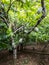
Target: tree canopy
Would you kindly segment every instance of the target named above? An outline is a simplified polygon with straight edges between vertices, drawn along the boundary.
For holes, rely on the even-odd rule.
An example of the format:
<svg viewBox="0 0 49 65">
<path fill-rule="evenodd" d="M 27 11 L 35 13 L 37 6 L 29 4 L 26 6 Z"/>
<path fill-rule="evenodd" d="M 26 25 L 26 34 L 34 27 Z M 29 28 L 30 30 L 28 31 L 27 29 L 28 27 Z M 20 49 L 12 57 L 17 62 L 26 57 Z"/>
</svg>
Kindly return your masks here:
<svg viewBox="0 0 49 65">
<path fill-rule="evenodd" d="M 43 42 L 49 41 L 49 8 L 48 3 L 49 5 L 49 0 L 1 0 L 0 3 L 0 46 L 1 50 L 3 48 L 8 48 L 9 49 L 10 48 L 11 50 L 11 44 L 13 47 L 13 44 L 15 48 L 15 45 L 20 44 L 18 43 L 22 41 L 22 43 L 30 41 L 36 42 L 39 41 L 39 42 L 43 41 L 41 42 L 45 41 Z"/>
</svg>

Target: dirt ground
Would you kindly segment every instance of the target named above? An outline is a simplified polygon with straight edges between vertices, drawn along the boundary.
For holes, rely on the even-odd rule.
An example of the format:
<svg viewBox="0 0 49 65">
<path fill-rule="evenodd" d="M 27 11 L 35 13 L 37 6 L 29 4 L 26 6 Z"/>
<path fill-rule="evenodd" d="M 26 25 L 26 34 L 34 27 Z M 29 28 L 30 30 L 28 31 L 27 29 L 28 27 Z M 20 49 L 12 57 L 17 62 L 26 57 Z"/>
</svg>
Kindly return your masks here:
<svg viewBox="0 0 49 65">
<path fill-rule="evenodd" d="M 0 52 L 0 65 L 49 65 L 49 55 L 44 55 L 32 53 L 31 52 L 21 51 L 22 52 L 19 51 L 17 55 L 18 55 L 18 57 L 15 61 L 15 59 L 13 59 L 13 55 L 7 51 L 3 50 L 5 51 Z M 27 47 L 27 48 L 31 49 L 28 47 Z M 29 51 L 30 51 L 30 50 L 29 49 Z M 35 51 L 35 50 L 34 49 L 34 51 Z"/>
</svg>

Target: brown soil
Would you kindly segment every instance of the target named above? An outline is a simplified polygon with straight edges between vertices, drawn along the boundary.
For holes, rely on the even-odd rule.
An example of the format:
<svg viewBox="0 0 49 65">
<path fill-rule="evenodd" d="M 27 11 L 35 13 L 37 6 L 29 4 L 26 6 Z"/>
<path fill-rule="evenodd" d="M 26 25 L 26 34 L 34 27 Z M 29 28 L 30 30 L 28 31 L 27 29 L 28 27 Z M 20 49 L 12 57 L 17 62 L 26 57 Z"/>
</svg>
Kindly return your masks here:
<svg viewBox="0 0 49 65">
<path fill-rule="evenodd" d="M 15 61 L 15 59 L 13 59 L 13 55 L 6 50 L 2 51 L 0 53 L 0 65 L 49 65 L 49 55 L 45 55 L 37 54 L 29 52 L 23 52 L 25 51 L 20 52 L 20 50 L 17 55 L 18 55 L 18 57 Z M 25 49 L 27 48 L 30 52 L 31 49 L 32 47 L 27 46 Z M 33 50 L 36 51 L 36 50 L 37 49 Z M 30 49 L 30 50 L 29 50 L 29 49 Z"/>
</svg>

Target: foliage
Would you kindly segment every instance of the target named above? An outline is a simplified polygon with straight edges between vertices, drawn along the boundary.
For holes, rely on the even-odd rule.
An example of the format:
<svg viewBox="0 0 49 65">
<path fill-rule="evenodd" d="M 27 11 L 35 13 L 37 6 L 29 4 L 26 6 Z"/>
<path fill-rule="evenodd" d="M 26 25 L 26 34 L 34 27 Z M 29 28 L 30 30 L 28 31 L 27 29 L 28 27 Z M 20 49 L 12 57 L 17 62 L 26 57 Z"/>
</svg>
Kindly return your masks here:
<svg viewBox="0 0 49 65">
<path fill-rule="evenodd" d="M 12 49 L 11 48 L 11 44 L 12 40 L 11 42 L 11 36 L 15 37 L 14 38 L 15 45 L 16 44 L 18 44 L 20 39 L 22 38 L 23 40 L 23 44 L 25 42 L 32 41 L 37 42 L 38 41 L 42 42 L 40 41 L 48 41 L 49 39 L 49 24 L 48 26 L 49 22 L 49 5 L 48 7 L 49 1 L 47 1 L 49 0 L 45 1 L 45 5 L 47 10 L 47 16 L 45 18 L 40 24 L 37 28 L 40 30 L 36 31 L 35 30 L 30 33 L 29 35 L 26 33 L 24 33 L 29 31 L 31 27 L 35 27 L 34 26 L 40 17 L 41 17 L 42 13 L 41 7 L 40 0 L 36 1 L 37 0 L 1 0 L 0 3 L 0 16 L 4 17 L 5 21 L 4 20 L 5 23 L 3 23 L 3 21 L 0 17 L 0 48 L 3 48 L 1 47 L 6 48 L 4 47 Z M 25 27 L 21 29 L 23 30 L 20 29 L 16 34 L 14 34 L 15 30 L 16 30 L 20 27 L 23 26 Z M 8 25 L 7 23 L 8 22 Z M 7 27 L 6 25 L 7 24 Z"/>
</svg>

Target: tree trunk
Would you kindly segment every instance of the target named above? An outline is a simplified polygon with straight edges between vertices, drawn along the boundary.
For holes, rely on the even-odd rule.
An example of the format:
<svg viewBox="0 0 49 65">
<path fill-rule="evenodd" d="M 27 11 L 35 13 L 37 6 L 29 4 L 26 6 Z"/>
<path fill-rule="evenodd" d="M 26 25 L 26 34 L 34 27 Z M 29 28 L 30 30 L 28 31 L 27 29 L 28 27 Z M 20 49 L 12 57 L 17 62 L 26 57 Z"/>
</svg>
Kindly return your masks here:
<svg viewBox="0 0 49 65">
<path fill-rule="evenodd" d="M 17 59 L 17 49 L 15 48 L 13 48 L 13 58 L 16 59 Z"/>
<path fill-rule="evenodd" d="M 13 58 L 16 59 L 17 59 L 17 50 L 16 45 L 14 41 L 14 39 L 15 38 L 11 37 L 12 41 L 12 45 L 13 51 Z"/>
<path fill-rule="evenodd" d="M 21 42 L 20 47 L 20 51 L 24 50 L 23 49 L 23 44 Z"/>
</svg>

